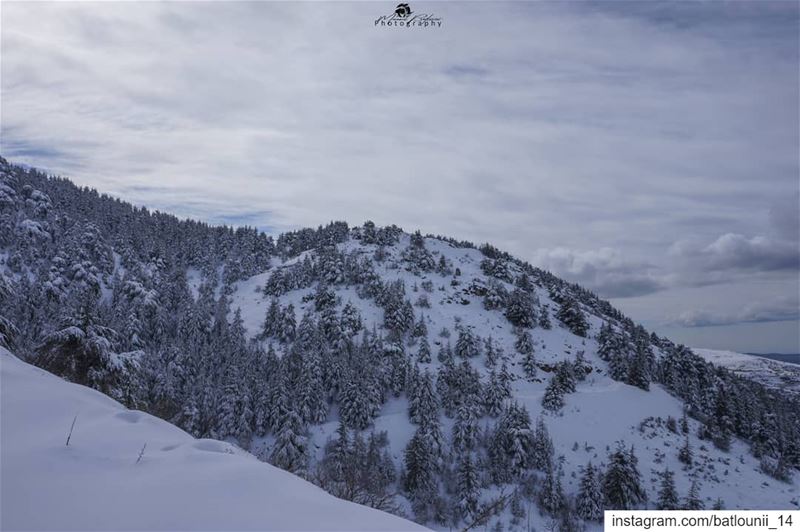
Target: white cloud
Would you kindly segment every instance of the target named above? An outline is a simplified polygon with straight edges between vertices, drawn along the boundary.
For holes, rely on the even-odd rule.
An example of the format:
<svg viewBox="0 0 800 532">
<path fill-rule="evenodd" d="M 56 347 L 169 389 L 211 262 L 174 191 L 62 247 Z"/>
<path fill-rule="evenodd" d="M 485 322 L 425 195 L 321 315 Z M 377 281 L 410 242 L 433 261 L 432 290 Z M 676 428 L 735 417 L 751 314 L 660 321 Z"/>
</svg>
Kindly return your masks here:
<svg viewBox="0 0 800 532">
<path fill-rule="evenodd" d="M 489 241 L 530 261 L 537 249 L 614 250 L 543 253 L 550 266 L 608 296 L 660 296 L 694 276 L 701 283 L 757 283 L 762 269 L 790 277 L 785 250 L 772 243 L 791 240 L 793 206 L 774 207 L 776 198 L 796 197 L 798 186 L 797 5 L 783 2 L 750 5 L 710 4 L 434 3 L 429 8 L 444 20 L 441 29 L 416 31 L 374 28 L 372 22 L 385 8 L 373 3 L 198 2 L 4 2 L 2 26 L 2 154 L 13 161 L 35 165 L 149 206 L 215 221 L 241 222 L 282 230 L 343 219 L 356 224 L 368 219 L 476 241 Z M 706 262 L 668 254 L 666 248 L 691 234 Z M 768 235 L 765 243 L 746 235 Z M 774 210 L 771 223 L 763 213 Z"/>
</svg>

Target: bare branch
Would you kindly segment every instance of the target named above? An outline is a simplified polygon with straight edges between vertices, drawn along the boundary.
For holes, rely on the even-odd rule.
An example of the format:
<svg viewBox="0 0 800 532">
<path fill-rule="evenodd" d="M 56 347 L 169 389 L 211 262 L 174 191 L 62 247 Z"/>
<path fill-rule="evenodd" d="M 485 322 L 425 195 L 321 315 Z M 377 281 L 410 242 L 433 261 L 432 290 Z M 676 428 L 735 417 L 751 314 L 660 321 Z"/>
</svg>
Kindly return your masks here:
<svg viewBox="0 0 800 532">
<path fill-rule="evenodd" d="M 66 444 L 64 445 L 68 446 L 72 435 L 75 424 L 78 416 L 76 414 L 71 425 L 68 436 L 66 440 Z"/>
</svg>

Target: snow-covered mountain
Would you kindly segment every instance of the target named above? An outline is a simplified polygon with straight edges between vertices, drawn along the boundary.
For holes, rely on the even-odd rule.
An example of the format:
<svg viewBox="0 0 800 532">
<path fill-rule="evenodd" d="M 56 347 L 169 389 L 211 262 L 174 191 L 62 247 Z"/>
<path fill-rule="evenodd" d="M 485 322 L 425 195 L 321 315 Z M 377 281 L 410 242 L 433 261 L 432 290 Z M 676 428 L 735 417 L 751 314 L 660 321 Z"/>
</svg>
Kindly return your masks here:
<svg viewBox="0 0 800 532">
<path fill-rule="evenodd" d="M 216 227 L 155 213 L 0 160 L 0 341 L 29 362 L 175 424 L 196 437 L 228 441 L 341 497 L 408 517 L 433 528 L 502 527 L 506 529 L 599 527 L 603 508 L 797 508 L 797 471 L 800 466 L 800 404 L 796 398 L 709 363 L 688 348 L 651 334 L 595 295 L 492 247 L 370 223 L 350 228 L 344 221 L 269 237 L 253 229 Z"/>
<path fill-rule="evenodd" d="M 774 389 L 796 394 L 800 394 L 800 365 L 753 355 L 723 350 L 700 349 L 696 348 L 692 351 L 717 366 L 723 367 L 737 374 Z"/>
<path fill-rule="evenodd" d="M 324 528 L 331 530 L 423 530 L 421 526 L 382 512 L 333 497 L 319 488 L 284 471 L 262 462 L 232 444 L 208 439 L 196 439 L 171 424 L 143 412 L 128 409 L 95 390 L 67 382 L 19 360 L 0 347 L 0 373 L 2 408 L 0 447 L 3 465 L 0 528 L 7 530 L 309 530 Z M 66 446 L 73 419 L 75 424 Z"/>
</svg>

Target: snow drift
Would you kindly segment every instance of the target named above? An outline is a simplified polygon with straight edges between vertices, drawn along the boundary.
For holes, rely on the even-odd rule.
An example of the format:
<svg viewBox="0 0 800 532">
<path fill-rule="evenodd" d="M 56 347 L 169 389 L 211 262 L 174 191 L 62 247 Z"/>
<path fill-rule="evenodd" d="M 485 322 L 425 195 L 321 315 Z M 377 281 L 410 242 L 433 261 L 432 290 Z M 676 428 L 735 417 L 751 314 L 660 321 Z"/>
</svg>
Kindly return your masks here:
<svg viewBox="0 0 800 532">
<path fill-rule="evenodd" d="M 0 347 L 0 371 L 2 414 L 0 444 L 2 501 L 0 527 L 4 530 L 35 529 L 80 530 L 256 530 L 424 530 L 421 526 L 392 515 L 334 498 L 319 488 L 291 474 L 261 462 L 235 446 L 215 440 L 195 439 L 173 425 L 147 414 L 127 409 L 95 390 L 70 383 L 23 362 Z M 78 415 L 69 446 L 64 445 L 74 416 Z M 146 443 L 141 460 L 136 461 Z"/>
</svg>

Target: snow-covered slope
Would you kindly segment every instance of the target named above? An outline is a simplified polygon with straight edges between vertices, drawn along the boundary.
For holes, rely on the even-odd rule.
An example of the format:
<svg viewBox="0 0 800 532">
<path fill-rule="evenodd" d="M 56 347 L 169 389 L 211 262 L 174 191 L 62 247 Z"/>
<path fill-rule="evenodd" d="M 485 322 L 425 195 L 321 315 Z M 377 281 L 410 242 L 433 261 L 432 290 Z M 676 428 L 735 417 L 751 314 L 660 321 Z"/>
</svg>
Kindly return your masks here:
<svg viewBox="0 0 800 532">
<path fill-rule="evenodd" d="M 800 394 L 800 365 L 770 359 L 758 356 L 723 350 L 699 349 L 694 348 L 694 352 L 715 365 L 723 367 L 739 375 L 760 383 L 768 387 L 791 393 Z"/>
<path fill-rule="evenodd" d="M 384 282 L 401 279 L 409 289 L 411 301 L 424 294 L 429 299 L 430 308 L 415 308 L 425 318 L 431 341 L 432 361 L 418 365 L 436 374 L 441 365 L 435 356 L 439 346 L 456 343 L 457 328 L 469 328 L 483 338 L 490 337 L 504 353 L 514 378 L 512 398 L 528 410 L 534 420 L 541 416 L 549 428 L 557 455 L 563 455 L 564 489 L 569 494 L 578 493 L 581 469 L 588 463 L 603 464 L 618 440 L 635 448 L 645 486 L 652 501 L 656 498 L 662 473 L 666 468 L 675 472 L 678 493 L 687 494 L 693 480 L 699 481 L 701 497 L 709 509 L 717 499 L 722 499 L 727 509 L 794 509 L 799 504 L 797 483 L 782 483 L 765 475 L 743 441 L 734 439 L 729 452 L 719 451 L 709 442 L 695 442 L 701 424 L 691 418 L 688 423 L 694 451 L 694 467 L 686 468 L 678 459 L 678 450 L 684 442 L 684 435 L 667 430 L 665 422 L 669 417 L 680 419 L 684 407 L 681 401 L 668 393 L 661 385 L 653 383 L 648 391 L 610 379 L 606 362 L 599 358 L 597 340 L 577 336 L 555 320 L 552 329 L 535 328 L 532 332 L 540 376 L 533 383 L 525 378 L 520 355 L 516 352 L 513 328 L 501 313 L 488 311 L 482 306 L 482 298 L 471 293 L 471 287 L 488 279 L 479 267 L 483 257 L 479 250 L 459 248 L 433 238 L 425 238 L 425 247 L 436 256 L 442 256 L 461 271 L 456 283 L 437 274 L 417 274 L 399 266 L 401 253 L 409 244 L 409 235 L 403 234 L 396 245 L 385 249 L 386 259 L 376 265 L 376 272 Z M 565 397 L 566 407 L 554 414 L 542 409 L 542 398 L 551 376 L 551 368 L 560 361 L 573 359 L 581 350 L 592 370 L 586 380 L 578 384 L 576 392 Z M 408 402 L 404 396 L 387 402 L 374 422 L 374 429 L 388 432 L 392 455 L 398 467 L 403 466 L 403 451 L 417 428 L 408 419 Z M 252 337 L 258 335 L 270 300 L 258 291 L 270 277 L 272 270 L 236 284 L 232 297 L 231 309 L 240 309 L 245 326 Z M 383 311 L 373 300 L 361 298 L 352 287 L 332 286 L 342 305 L 350 303 L 360 310 L 365 329 L 382 329 Z M 290 291 L 279 298 L 282 305 L 293 304 L 297 321 L 314 305 L 313 287 Z M 339 416 L 333 410 L 326 423 L 310 428 L 320 458 L 325 442 L 335 434 Z M 338 247 L 344 251 L 371 256 L 377 247 L 349 240 Z M 529 523 L 537 528 L 550 526 L 550 517 L 532 508 Z M 535 287 L 535 294 L 539 301 L 553 312 L 558 306 L 543 288 Z M 483 353 L 471 362 L 483 380 L 489 374 Z M 590 314 L 588 320 L 594 336 L 603 322 Z M 442 432 L 449 435 L 454 421 L 442 415 Z M 433 291 L 420 288 L 424 281 L 433 281 Z M 490 489 L 484 493 L 483 501 L 500 490 Z M 497 519 L 508 524 L 512 516 L 508 514 Z M 489 418 L 482 418 L 481 425 L 492 426 Z M 451 332 L 446 338 L 439 334 L 444 328 Z M 263 443 L 267 448 L 273 440 L 268 437 Z M 263 444 L 256 439 L 254 448 Z"/>
<path fill-rule="evenodd" d="M 198 440 L 166 422 L 141 412 L 129 410 L 97 391 L 70 383 L 23 362 L 0 347 L 0 373 L 2 385 L 2 501 L 0 527 L 4 530 L 339 530 L 423 530 L 420 526 L 392 515 L 334 498 L 319 488 L 284 471 L 261 462 L 231 444 L 212 440 Z M 69 446 L 64 445 L 71 423 L 78 416 Z M 145 443 L 146 447 L 139 464 L 136 459 Z"/>
</svg>

